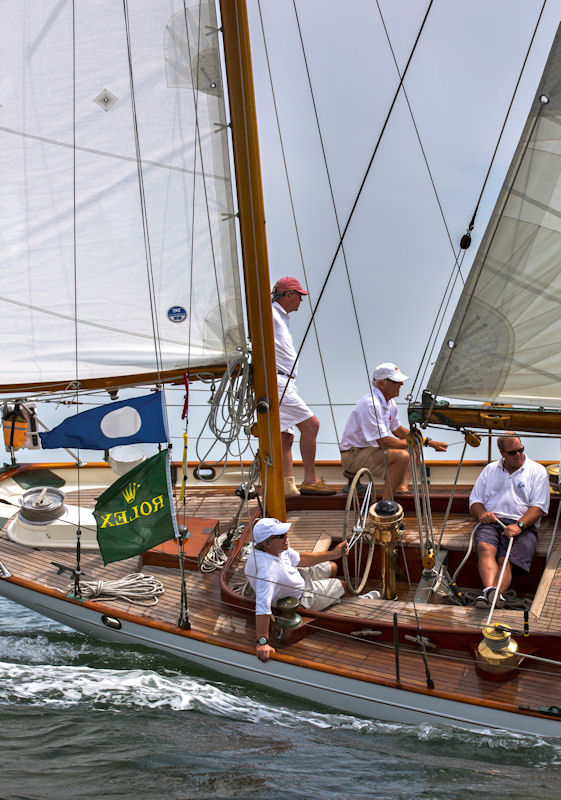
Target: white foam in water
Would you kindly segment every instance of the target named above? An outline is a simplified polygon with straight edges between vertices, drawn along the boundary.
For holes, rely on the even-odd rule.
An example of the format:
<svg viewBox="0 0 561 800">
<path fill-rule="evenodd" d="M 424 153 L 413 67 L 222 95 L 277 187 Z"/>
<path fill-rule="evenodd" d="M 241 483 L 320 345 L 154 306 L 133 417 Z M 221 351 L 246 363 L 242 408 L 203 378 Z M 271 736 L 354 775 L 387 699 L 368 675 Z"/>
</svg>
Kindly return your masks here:
<svg viewBox="0 0 561 800">
<path fill-rule="evenodd" d="M 129 708 L 146 709 L 197 710 L 250 722 L 266 722 L 289 726 L 305 722 L 322 728 L 343 727 L 343 720 L 352 728 L 352 718 L 291 709 L 267 704 L 247 695 L 237 695 L 217 685 L 176 673 L 159 673 L 142 669 L 120 670 L 45 664 L 34 666 L 0 662 L 0 703 L 41 705 L 61 708 L 76 705 L 121 709 Z"/>
<path fill-rule="evenodd" d="M 106 669 L 58 664 L 18 664 L 0 661 L 0 704 L 49 706 L 54 709 L 85 705 L 96 709 L 167 709 L 175 711 L 199 711 L 246 722 L 266 723 L 289 727 L 309 725 L 319 728 L 345 730 L 363 734 L 391 734 L 412 736 L 420 741 L 444 742 L 450 740 L 478 746 L 484 739 L 486 747 L 514 750 L 520 747 L 537 747 L 546 743 L 537 737 L 489 730 L 465 731 L 446 726 L 408 725 L 375 721 L 337 713 L 324 713 L 278 705 L 273 701 L 269 704 L 253 696 L 250 690 L 213 683 L 183 674 L 169 671 L 163 673 L 145 669 Z M 54 645 L 45 640 L 46 650 Z"/>
</svg>

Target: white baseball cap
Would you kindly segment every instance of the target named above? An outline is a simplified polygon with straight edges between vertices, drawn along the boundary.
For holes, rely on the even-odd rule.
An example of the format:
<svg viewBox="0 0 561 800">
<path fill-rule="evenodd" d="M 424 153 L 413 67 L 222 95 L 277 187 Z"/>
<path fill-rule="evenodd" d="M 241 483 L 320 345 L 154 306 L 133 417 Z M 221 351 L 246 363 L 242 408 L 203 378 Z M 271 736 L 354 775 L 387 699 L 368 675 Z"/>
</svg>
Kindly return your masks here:
<svg viewBox="0 0 561 800">
<path fill-rule="evenodd" d="M 385 362 L 375 367 L 373 374 L 373 381 L 388 379 L 399 383 L 406 381 L 409 377 L 400 372 L 399 368 L 394 364 L 390 362 Z"/>
<path fill-rule="evenodd" d="M 255 523 L 253 530 L 253 540 L 255 544 L 261 543 L 272 536 L 286 534 L 290 528 L 292 523 L 283 523 L 275 518 L 262 518 Z"/>
</svg>

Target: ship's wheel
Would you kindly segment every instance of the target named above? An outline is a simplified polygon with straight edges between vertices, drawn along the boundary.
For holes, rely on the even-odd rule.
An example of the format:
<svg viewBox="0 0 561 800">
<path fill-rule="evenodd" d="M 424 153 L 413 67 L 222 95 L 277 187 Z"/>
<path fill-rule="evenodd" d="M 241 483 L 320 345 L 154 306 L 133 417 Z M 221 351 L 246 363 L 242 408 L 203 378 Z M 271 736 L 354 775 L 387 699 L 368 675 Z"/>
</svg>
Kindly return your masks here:
<svg viewBox="0 0 561 800">
<path fill-rule="evenodd" d="M 375 541 L 372 535 L 366 531 L 366 522 L 369 508 L 375 500 L 375 488 L 372 475 L 367 468 L 362 468 L 355 474 L 349 491 L 345 509 L 343 529 L 343 542 L 348 544 L 348 553 L 343 549 L 342 561 L 345 580 L 349 591 L 354 595 L 358 595 L 364 587 L 367 581 L 373 557 Z"/>
</svg>

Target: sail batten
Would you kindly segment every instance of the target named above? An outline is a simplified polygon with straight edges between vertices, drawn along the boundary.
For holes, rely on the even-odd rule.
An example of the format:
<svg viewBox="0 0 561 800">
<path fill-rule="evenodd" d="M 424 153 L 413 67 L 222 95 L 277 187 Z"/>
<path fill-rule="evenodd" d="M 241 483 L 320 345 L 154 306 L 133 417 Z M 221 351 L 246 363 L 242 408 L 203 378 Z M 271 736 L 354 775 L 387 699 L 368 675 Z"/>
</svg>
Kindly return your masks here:
<svg viewBox="0 0 561 800">
<path fill-rule="evenodd" d="M 525 127 L 427 386 L 431 394 L 470 401 L 477 400 L 561 408 L 561 35 L 558 31 Z"/>
<path fill-rule="evenodd" d="M 9 392 L 30 384 L 60 385 L 76 378 L 84 382 L 111 382 L 114 378 L 225 364 L 245 342 L 226 116 L 215 7 L 209 0 L 137 1 L 129 5 L 127 22 L 109 1 L 76 5 L 73 45 L 72 5 L 47 0 L 23 5 L 21 14 L 5 13 L 0 54 L 3 82 L 0 169 L 2 174 L 0 256 L 3 278 L 0 300 L 3 350 L 2 385 Z M 129 73 L 129 54 L 133 70 L 134 104 Z"/>
</svg>

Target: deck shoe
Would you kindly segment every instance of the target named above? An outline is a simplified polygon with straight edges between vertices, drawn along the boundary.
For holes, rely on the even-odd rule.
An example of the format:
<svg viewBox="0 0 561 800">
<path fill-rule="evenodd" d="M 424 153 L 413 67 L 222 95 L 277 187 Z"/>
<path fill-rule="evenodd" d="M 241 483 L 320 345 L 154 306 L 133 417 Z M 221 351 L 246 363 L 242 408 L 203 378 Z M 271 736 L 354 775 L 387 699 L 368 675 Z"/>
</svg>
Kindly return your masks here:
<svg viewBox="0 0 561 800">
<path fill-rule="evenodd" d="M 490 604 L 487 597 L 488 589 L 484 589 L 482 593 L 476 599 L 474 605 L 479 608 L 483 608 L 486 609 L 490 608 Z"/>
<path fill-rule="evenodd" d="M 494 586 L 486 590 L 487 601 L 490 607 L 492 606 L 495 594 L 496 594 L 497 590 Z M 505 597 L 499 593 L 498 597 L 495 604 L 495 608 L 499 609 L 504 607 L 506 602 Z"/>
<path fill-rule="evenodd" d="M 329 488 L 323 479 L 319 479 L 316 483 L 312 483 L 304 482 L 299 485 L 300 493 L 304 495 L 323 495 L 323 496 L 336 494 L 336 490 Z"/>
<path fill-rule="evenodd" d="M 376 590 L 372 590 L 368 592 L 358 596 L 362 599 L 374 600 L 378 600 L 382 597 L 381 596 L 380 592 Z"/>
<path fill-rule="evenodd" d="M 366 486 L 359 482 L 356 488 L 357 494 L 361 496 L 365 494 L 366 490 Z M 343 486 L 341 490 L 343 494 L 348 494 L 350 490 L 352 481 L 350 479 L 347 484 Z"/>
</svg>

